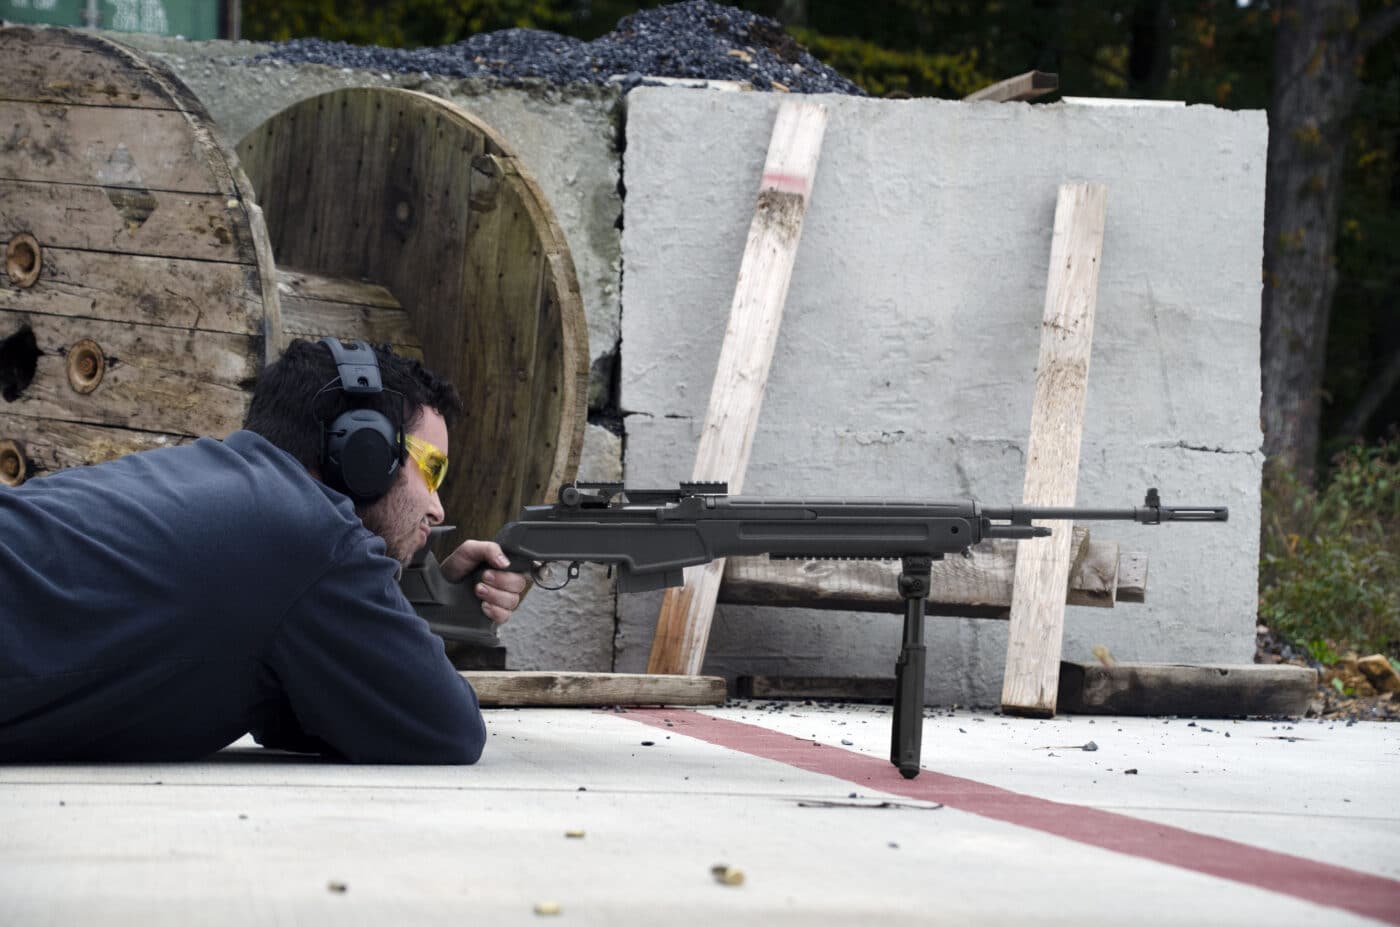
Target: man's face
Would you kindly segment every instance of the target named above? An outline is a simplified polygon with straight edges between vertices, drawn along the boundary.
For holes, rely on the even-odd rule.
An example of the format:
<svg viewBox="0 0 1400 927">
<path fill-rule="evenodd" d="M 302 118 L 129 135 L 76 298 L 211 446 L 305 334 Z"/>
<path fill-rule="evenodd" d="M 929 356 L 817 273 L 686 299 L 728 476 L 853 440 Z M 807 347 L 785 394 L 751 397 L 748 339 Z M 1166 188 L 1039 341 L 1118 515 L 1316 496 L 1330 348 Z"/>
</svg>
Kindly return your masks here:
<svg viewBox="0 0 1400 927">
<path fill-rule="evenodd" d="M 424 474 L 410 456 L 402 465 L 389 492 L 373 504 L 356 508 L 365 525 L 385 540 L 388 555 L 406 564 L 427 541 L 429 527 L 443 522 L 444 513 L 437 493 L 429 490 Z M 423 408 L 417 417 L 408 424 L 407 432 L 447 453 L 449 440 L 446 424 L 441 415 L 429 408 Z"/>
</svg>

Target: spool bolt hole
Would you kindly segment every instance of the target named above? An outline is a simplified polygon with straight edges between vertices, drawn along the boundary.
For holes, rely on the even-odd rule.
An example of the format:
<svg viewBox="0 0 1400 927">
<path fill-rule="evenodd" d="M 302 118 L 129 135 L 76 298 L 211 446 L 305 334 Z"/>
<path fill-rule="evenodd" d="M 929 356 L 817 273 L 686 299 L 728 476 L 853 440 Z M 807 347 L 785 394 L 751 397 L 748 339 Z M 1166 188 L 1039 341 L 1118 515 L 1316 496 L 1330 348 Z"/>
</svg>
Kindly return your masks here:
<svg viewBox="0 0 1400 927">
<path fill-rule="evenodd" d="M 106 360 L 101 348 L 98 344 L 90 339 L 84 339 L 74 344 L 68 351 L 67 369 L 70 386 L 79 394 L 90 394 L 101 382 L 105 373 Z"/>
<path fill-rule="evenodd" d="M 36 239 L 31 234 L 23 233 L 11 239 L 6 246 L 5 259 L 5 269 L 11 283 L 22 288 L 28 288 L 36 282 L 42 269 L 42 260 L 40 246 Z"/>
<path fill-rule="evenodd" d="M 23 447 L 19 442 L 11 439 L 0 439 L 0 485 L 13 487 L 18 486 L 26 480 L 28 475 L 28 468 Z"/>
</svg>

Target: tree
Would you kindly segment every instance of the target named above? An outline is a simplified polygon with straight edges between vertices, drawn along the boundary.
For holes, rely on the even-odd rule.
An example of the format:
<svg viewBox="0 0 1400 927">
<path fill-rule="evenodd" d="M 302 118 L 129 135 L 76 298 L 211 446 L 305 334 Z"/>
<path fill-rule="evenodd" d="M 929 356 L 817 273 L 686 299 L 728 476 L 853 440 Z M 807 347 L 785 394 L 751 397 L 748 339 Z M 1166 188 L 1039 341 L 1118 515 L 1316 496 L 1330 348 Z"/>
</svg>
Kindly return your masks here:
<svg viewBox="0 0 1400 927">
<path fill-rule="evenodd" d="M 400 47 L 450 44 L 478 32 L 517 27 L 554 29 L 570 21 L 571 12 L 554 0 L 243 0 L 244 37 L 255 40 L 281 40 L 310 36 L 353 43 Z"/>
<path fill-rule="evenodd" d="M 1312 473 L 1318 454 L 1328 329 L 1337 282 L 1335 255 L 1339 207 L 1347 137 L 1347 119 L 1356 101 L 1365 54 L 1400 24 L 1400 7 L 1388 7 L 1362 21 L 1359 0 L 1284 0 L 1276 35 L 1266 189 L 1262 350 L 1263 424 L 1267 457 L 1307 478 Z"/>
</svg>

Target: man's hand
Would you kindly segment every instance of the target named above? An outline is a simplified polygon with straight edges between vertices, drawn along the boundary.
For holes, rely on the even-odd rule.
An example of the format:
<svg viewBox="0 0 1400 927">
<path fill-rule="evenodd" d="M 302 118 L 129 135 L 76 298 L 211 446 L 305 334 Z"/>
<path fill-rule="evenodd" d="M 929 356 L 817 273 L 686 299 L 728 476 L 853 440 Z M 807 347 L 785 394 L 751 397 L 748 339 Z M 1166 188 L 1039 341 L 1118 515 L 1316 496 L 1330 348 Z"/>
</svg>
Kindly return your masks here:
<svg viewBox="0 0 1400 927">
<path fill-rule="evenodd" d="M 505 624 L 518 606 L 529 581 L 525 575 L 504 570 L 487 568 L 473 591 L 481 599 L 483 613 L 496 624 Z M 441 563 L 441 572 L 449 581 L 460 582 L 480 565 L 504 567 L 510 563 L 499 545 L 492 541 L 466 540 Z"/>
</svg>

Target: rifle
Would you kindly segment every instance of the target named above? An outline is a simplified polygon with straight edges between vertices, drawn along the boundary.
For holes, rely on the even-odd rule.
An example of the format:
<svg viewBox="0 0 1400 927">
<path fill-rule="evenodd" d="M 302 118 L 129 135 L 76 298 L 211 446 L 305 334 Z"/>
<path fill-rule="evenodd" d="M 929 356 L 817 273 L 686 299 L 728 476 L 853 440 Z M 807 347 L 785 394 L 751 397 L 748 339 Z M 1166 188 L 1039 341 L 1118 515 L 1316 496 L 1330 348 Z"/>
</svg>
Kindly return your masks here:
<svg viewBox="0 0 1400 927">
<path fill-rule="evenodd" d="M 1051 535 L 1051 529 L 1034 521 L 1131 521 L 1149 526 L 1167 522 L 1224 522 L 1229 516 L 1225 506 L 1163 506 L 1156 489 L 1149 489 L 1143 506 L 1120 509 L 1009 506 L 991 508 L 974 501 L 939 502 L 729 497 L 726 483 L 682 482 L 677 490 L 631 490 L 618 483 L 577 483 L 563 487 L 555 504 L 523 506 L 518 520 L 505 524 L 495 539 L 510 560 L 509 571 L 530 573 L 542 588 L 557 590 L 579 575 L 581 562 L 601 563 L 616 571 L 618 592 L 635 592 L 684 585 L 683 569 L 726 557 L 765 554 L 774 559 L 901 560 L 898 590 L 906 605 L 902 645 L 897 664 L 890 760 L 906 779 L 919 774 L 925 668 L 924 621 L 932 562 L 953 553 L 971 557 L 970 547 L 987 538 L 1029 539 Z M 458 585 L 446 582 L 430 554 L 404 572 L 433 628 L 448 637 L 490 626 L 473 591 L 484 566 Z M 553 584 L 552 564 L 568 564 L 561 583 Z"/>
</svg>

